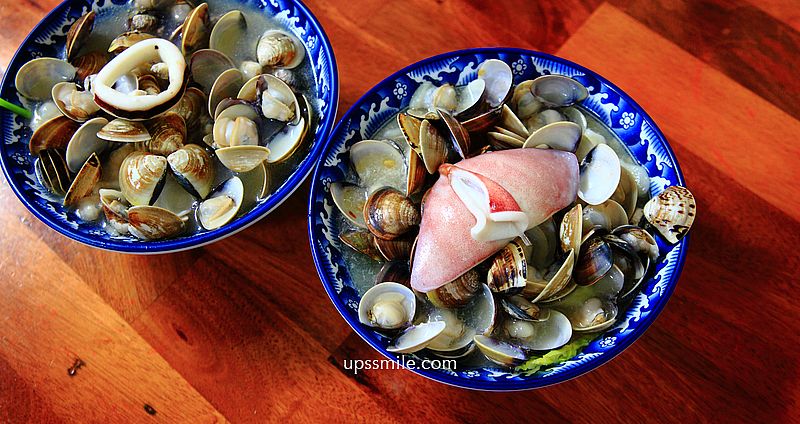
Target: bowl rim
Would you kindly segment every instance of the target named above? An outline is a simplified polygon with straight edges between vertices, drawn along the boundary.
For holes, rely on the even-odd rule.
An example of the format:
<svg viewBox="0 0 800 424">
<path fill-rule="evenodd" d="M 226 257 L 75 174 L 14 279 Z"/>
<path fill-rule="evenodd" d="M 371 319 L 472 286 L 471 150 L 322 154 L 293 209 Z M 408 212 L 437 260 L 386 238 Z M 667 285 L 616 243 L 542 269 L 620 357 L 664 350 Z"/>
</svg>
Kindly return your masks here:
<svg viewBox="0 0 800 424">
<path fill-rule="evenodd" d="M 330 113 L 318 124 L 320 131 L 315 144 L 288 179 L 282 183 L 281 187 L 258 206 L 229 224 L 217 229 L 177 239 L 145 242 L 137 241 L 102 240 L 75 230 L 67 228 L 51 218 L 48 213 L 38 210 L 17 185 L 13 181 L 6 165 L 5 143 L 0 142 L 0 166 L 9 186 L 20 201 L 30 212 L 49 227 L 62 235 L 85 245 L 107 251 L 131 254 L 153 254 L 172 253 L 202 247 L 233 235 L 256 223 L 277 208 L 295 192 L 312 173 L 332 131 L 339 107 L 339 80 L 338 67 L 331 42 L 315 14 L 300 0 L 286 0 L 292 2 L 300 11 L 308 17 L 307 22 L 319 35 L 321 48 L 330 59 L 330 70 L 332 78 L 330 82 L 331 100 Z M 75 0 L 63 0 L 42 18 L 31 30 L 17 48 L 8 65 L 15 63 L 26 45 L 52 20 Z M 0 89 L 10 83 L 11 73 L 5 72 L 0 83 Z M 4 133 L 3 122 L 0 119 L 0 128 Z M 93 6 L 97 0 L 91 0 Z"/>
<path fill-rule="evenodd" d="M 662 300 L 640 321 L 635 330 L 598 357 L 556 375 L 539 378 L 490 382 L 476 379 L 466 379 L 438 371 L 418 368 L 406 368 L 413 373 L 450 386 L 480 391 L 498 392 L 522 391 L 550 386 L 570 380 L 595 370 L 620 354 L 637 340 L 652 324 L 660 314 L 670 299 L 680 277 L 685 261 L 690 238 L 688 234 L 677 243 L 682 246 L 669 282 L 662 296 Z M 568 59 L 531 49 L 498 46 L 461 49 L 437 54 L 413 63 L 393 73 L 376 84 L 360 97 L 341 117 L 325 142 L 325 152 L 334 141 L 334 136 L 340 132 L 349 120 L 350 115 L 358 110 L 367 98 L 375 94 L 379 88 L 413 70 L 434 62 L 461 55 L 509 53 L 543 58 L 564 64 L 594 77 L 619 95 L 650 124 L 659 139 L 663 141 L 664 150 L 674 166 L 675 174 L 680 185 L 685 185 L 685 180 L 676 156 L 663 133 L 646 111 L 628 94 L 601 75 Z M 316 202 L 316 193 L 321 189 L 319 177 L 324 162 L 320 161 L 315 168 L 310 187 L 308 214 L 308 235 L 313 259 L 320 281 L 337 311 L 353 330 L 367 343 L 389 360 L 401 365 L 400 357 L 393 355 L 366 334 L 375 332 L 363 326 L 357 319 L 351 319 L 350 313 L 338 298 L 328 277 L 321 267 L 322 262 L 315 241 L 314 231 Z"/>
</svg>

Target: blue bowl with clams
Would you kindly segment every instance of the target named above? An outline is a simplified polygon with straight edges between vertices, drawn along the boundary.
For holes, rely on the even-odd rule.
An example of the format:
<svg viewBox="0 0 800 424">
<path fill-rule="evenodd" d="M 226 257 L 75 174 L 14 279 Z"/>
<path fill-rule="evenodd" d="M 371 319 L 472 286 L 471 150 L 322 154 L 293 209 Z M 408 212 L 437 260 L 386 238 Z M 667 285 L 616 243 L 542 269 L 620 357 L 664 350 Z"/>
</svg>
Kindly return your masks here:
<svg viewBox="0 0 800 424">
<path fill-rule="evenodd" d="M 265 216 L 287 199 L 311 172 L 322 152 L 324 141 L 332 129 L 338 105 L 338 73 L 332 47 L 320 24 L 313 14 L 300 0 L 209 0 L 213 18 L 234 7 L 248 14 L 264 15 L 274 25 L 295 35 L 303 44 L 306 50 L 305 64 L 300 65 L 309 69 L 306 79 L 310 101 L 315 113 L 315 121 L 305 142 L 310 144 L 301 152 L 304 156 L 292 162 L 291 168 L 284 170 L 286 177 L 271 183 L 270 194 L 258 202 L 255 207 L 220 228 L 208 231 L 204 230 L 172 239 L 153 241 L 140 241 L 131 236 L 111 235 L 95 222 L 82 222 L 71 209 L 66 208 L 36 180 L 33 158 L 28 149 L 28 142 L 32 133 L 28 120 L 0 108 L 0 131 L 3 141 L 0 145 L 0 160 L 7 181 L 22 203 L 37 217 L 59 233 L 92 247 L 120 252 L 145 254 L 179 251 L 204 245 L 238 232 Z M 0 90 L 0 97 L 19 105 L 24 105 L 14 86 L 15 76 L 22 65 L 35 58 L 50 57 L 64 59 L 66 34 L 72 23 L 91 10 L 96 12 L 95 31 L 107 32 L 116 29 L 123 32 L 125 19 L 131 14 L 133 0 L 66 0 L 49 13 L 30 33 L 19 48 L 7 68 Z"/>
<path fill-rule="evenodd" d="M 611 131 L 627 149 L 633 160 L 645 168 L 650 177 L 649 192 L 652 197 L 674 185 L 685 185 L 677 160 L 664 136 L 646 112 L 624 92 L 601 76 L 575 63 L 545 53 L 513 48 L 483 48 L 450 52 L 423 60 L 393 74 L 371 89 L 344 114 L 329 138 L 312 181 L 309 210 L 309 234 L 313 256 L 322 283 L 340 314 L 365 341 L 388 358 L 402 364 L 433 357 L 423 350 L 415 354 L 397 355 L 386 350 L 392 342 L 390 338 L 361 323 L 358 316 L 359 287 L 365 277 L 338 236 L 346 224 L 332 199 L 329 183 L 346 180 L 351 174 L 348 148 L 358 141 L 371 138 L 399 112 L 408 107 L 413 93 L 424 82 L 464 85 L 477 78 L 477 66 L 489 59 L 498 59 L 508 64 L 514 73 L 514 85 L 543 75 L 556 74 L 572 77 L 588 89 L 589 97 L 581 103 L 582 108 Z M 621 310 L 614 325 L 596 335 L 570 358 L 534 371 L 523 371 L 491 365 L 487 362 L 447 369 L 410 368 L 413 372 L 448 385 L 480 390 L 503 391 L 532 389 L 562 382 L 593 370 L 619 354 L 636 340 L 653 322 L 666 304 L 677 283 L 686 255 L 688 237 L 675 244 L 670 244 L 655 233 L 661 256 L 625 310 Z"/>
</svg>

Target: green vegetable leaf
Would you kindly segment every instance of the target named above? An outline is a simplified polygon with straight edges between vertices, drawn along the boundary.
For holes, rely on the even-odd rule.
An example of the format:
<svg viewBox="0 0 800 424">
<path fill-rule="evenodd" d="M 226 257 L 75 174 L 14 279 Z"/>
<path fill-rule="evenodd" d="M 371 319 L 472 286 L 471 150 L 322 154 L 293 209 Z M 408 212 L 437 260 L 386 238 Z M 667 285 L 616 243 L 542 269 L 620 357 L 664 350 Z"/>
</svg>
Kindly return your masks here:
<svg viewBox="0 0 800 424">
<path fill-rule="evenodd" d="M 598 335 L 588 335 L 578 338 L 558 349 L 552 350 L 541 356 L 535 356 L 530 358 L 524 363 L 516 368 L 516 371 L 526 375 L 530 375 L 534 374 L 544 367 L 569 360 L 575 356 L 593 340 Z"/>
<path fill-rule="evenodd" d="M 30 119 L 32 115 L 30 111 L 22 107 L 16 105 L 3 99 L 0 99 L 0 107 L 4 108 L 26 119 Z"/>
</svg>

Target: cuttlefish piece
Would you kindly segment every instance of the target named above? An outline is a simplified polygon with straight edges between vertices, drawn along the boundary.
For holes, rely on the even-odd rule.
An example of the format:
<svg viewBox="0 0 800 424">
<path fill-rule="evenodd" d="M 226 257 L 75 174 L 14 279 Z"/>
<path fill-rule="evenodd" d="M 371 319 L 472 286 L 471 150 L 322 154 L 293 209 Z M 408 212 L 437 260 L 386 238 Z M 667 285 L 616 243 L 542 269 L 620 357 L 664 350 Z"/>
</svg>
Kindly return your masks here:
<svg viewBox="0 0 800 424">
<path fill-rule="evenodd" d="M 555 150 L 531 149 L 513 149 L 488 153 L 458 162 L 455 166 L 459 169 L 478 174 L 483 178 L 463 179 L 459 173 L 455 178 L 457 184 L 490 180 L 501 188 L 494 187 L 485 191 L 492 200 L 505 199 L 502 191 L 507 192 L 527 218 L 527 229 L 539 225 L 556 212 L 572 203 L 576 198 L 579 182 L 578 163 L 574 154 Z M 412 268 L 412 288 L 425 293 L 451 281 L 495 253 L 513 239 L 513 235 L 500 239 L 479 241 L 473 237 L 472 230 L 478 223 L 475 217 L 453 188 L 453 169 L 445 166 L 444 171 L 427 196 Z M 505 206 L 498 210 L 516 212 L 517 208 Z"/>
</svg>

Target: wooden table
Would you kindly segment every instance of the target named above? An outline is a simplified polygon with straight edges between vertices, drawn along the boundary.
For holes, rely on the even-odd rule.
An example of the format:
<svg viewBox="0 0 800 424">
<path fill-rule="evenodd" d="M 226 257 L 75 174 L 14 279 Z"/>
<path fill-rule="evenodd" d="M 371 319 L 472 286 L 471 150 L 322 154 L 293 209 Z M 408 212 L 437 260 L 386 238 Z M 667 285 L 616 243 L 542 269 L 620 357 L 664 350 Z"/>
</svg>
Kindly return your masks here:
<svg viewBox="0 0 800 424">
<path fill-rule="evenodd" d="M 345 358 L 376 359 L 380 356 L 351 331 L 332 306 L 320 284 L 311 259 L 306 232 L 307 184 L 266 220 L 231 238 L 190 252 L 148 258 L 95 251 L 59 235 L 31 216 L 3 182 L 0 196 L 0 422 L 145 422 L 149 420 L 199 422 L 321 421 L 341 415 L 377 422 L 510 420 L 515 421 L 720 421 L 779 422 L 800 420 L 798 277 L 800 273 L 800 165 L 800 12 L 796 0 L 617 0 L 505 1 L 483 2 L 411 0 L 308 0 L 334 44 L 341 77 L 341 112 L 388 74 L 412 62 L 452 49 L 499 45 L 531 48 L 557 54 L 593 69 L 623 88 L 652 115 L 674 148 L 700 207 L 683 276 L 667 308 L 645 335 L 626 352 L 597 371 L 554 387 L 521 393 L 493 394 L 454 389 L 401 370 L 351 372 L 342 367 Z M 22 39 L 58 0 L 4 0 L 0 6 L 0 63 L 6 64 Z M 79 357 L 84 365 L 69 375 Z"/>
</svg>

